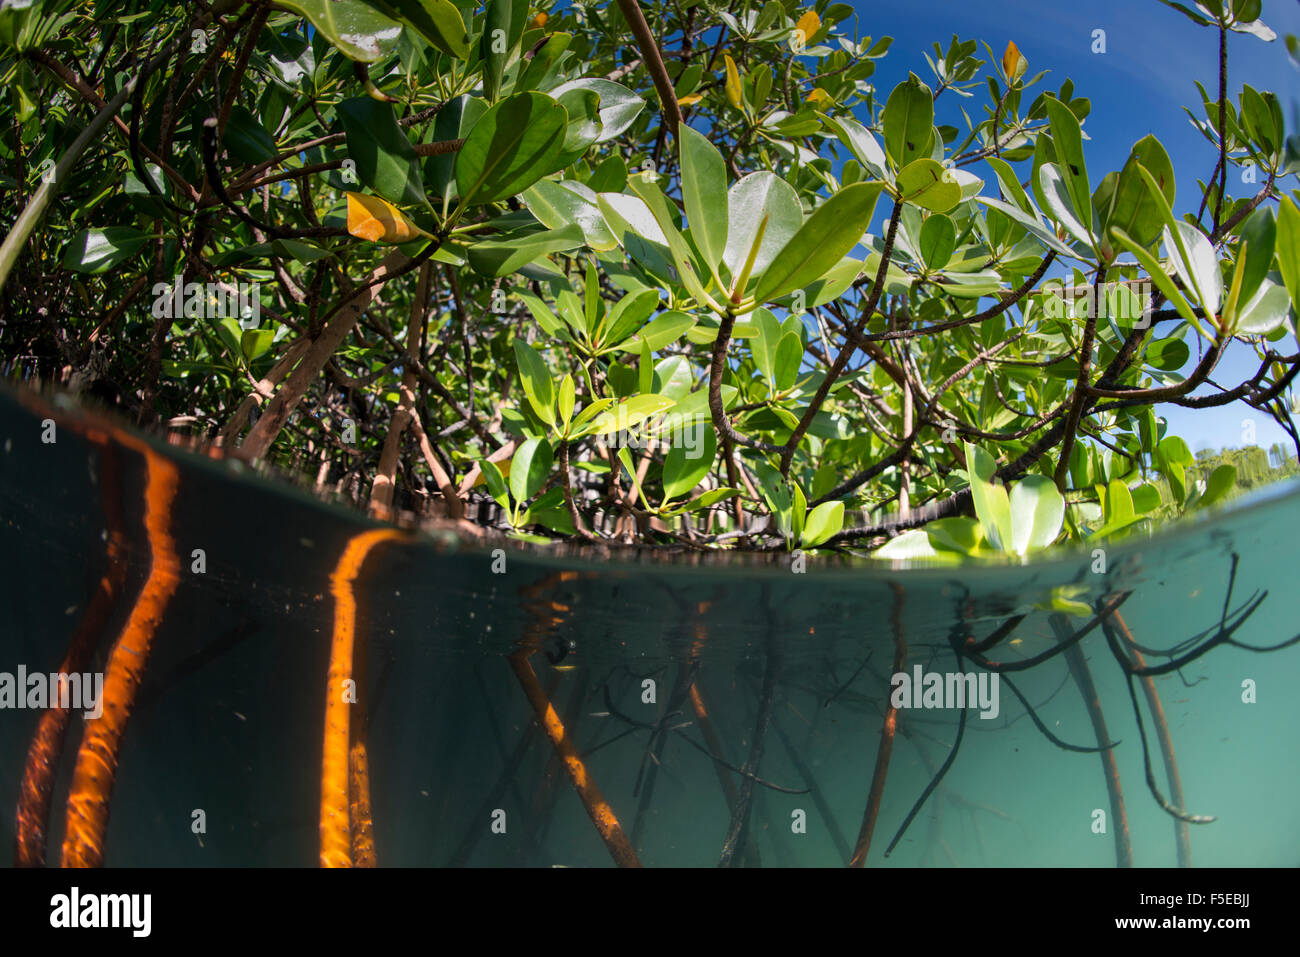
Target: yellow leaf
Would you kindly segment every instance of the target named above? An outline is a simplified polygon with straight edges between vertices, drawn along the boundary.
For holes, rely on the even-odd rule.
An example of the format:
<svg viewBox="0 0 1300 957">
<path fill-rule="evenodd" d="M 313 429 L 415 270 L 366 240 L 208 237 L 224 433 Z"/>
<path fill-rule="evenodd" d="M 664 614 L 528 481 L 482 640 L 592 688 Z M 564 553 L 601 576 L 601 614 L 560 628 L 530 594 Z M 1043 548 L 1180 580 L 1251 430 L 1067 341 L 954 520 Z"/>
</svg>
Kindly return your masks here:
<svg viewBox="0 0 1300 957">
<path fill-rule="evenodd" d="M 725 91 L 728 101 L 737 109 L 743 109 L 742 102 L 742 88 L 741 79 L 735 63 L 728 54 L 724 54 L 725 68 L 726 72 Z"/>
<path fill-rule="evenodd" d="M 806 101 L 810 102 L 819 107 L 833 102 L 833 99 L 829 93 L 821 87 L 817 87 L 807 96 Z"/>
<path fill-rule="evenodd" d="M 549 15 L 544 11 L 538 13 L 530 22 L 530 27 L 538 29 L 544 28 L 549 19 Z"/>
<path fill-rule="evenodd" d="M 494 463 L 497 467 L 503 478 L 509 478 L 511 466 L 513 458 Z M 486 484 L 486 479 L 484 474 L 481 469 L 471 487 L 476 488 Z"/>
<path fill-rule="evenodd" d="M 1014 41 L 1009 41 L 1002 60 L 1004 72 L 1009 81 L 1013 82 L 1021 78 L 1027 70 L 1027 60 L 1020 52 Z"/>
<path fill-rule="evenodd" d="M 431 236 L 419 228 L 396 207 L 382 198 L 356 192 L 347 192 L 348 206 L 347 228 L 350 235 L 374 242 L 399 244 L 409 241 L 418 235 Z"/>
<path fill-rule="evenodd" d="M 794 37 L 796 48 L 804 48 L 820 28 L 820 18 L 814 10 L 807 10 L 799 19 L 796 24 Z"/>
<path fill-rule="evenodd" d="M 702 95 L 698 94 L 692 94 L 678 99 L 679 106 L 688 106 L 700 101 L 702 99 Z"/>
</svg>

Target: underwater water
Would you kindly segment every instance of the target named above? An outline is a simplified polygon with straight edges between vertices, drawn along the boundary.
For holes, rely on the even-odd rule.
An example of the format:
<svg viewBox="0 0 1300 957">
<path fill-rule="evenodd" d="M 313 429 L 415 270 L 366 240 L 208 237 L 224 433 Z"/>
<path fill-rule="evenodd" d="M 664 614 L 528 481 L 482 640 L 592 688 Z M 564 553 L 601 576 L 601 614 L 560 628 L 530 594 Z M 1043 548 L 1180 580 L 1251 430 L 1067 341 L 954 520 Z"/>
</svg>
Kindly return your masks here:
<svg viewBox="0 0 1300 957">
<path fill-rule="evenodd" d="M 918 568 L 811 560 L 800 574 L 786 560 L 715 564 L 478 548 L 431 535 L 369 536 L 379 525 L 247 470 L 99 425 L 58 400 L 0 392 L 0 675 L 55 671 L 79 642 L 90 673 L 108 670 L 116 641 L 137 680 L 109 780 L 93 775 L 107 818 L 100 850 L 106 865 L 317 865 L 326 824 L 349 829 L 326 809 L 327 701 L 341 635 L 353 635 L 356 694 L 341 741 L 365 744 L 374 856 L 380 866 L 611 866 L 621 845 L 645 865 L 841 866 L 854 854 L 869 806 L 875 809 L 867 866 L 1091 866 L 1297 866 L 1300 852 L 1300 643 L 1259 654 L 1238 646 L 1280 646 L 1300 631 L 1294 611 L 1300 487 L 1279 486 L 1161 534 L 1025 565 Z M 42 711 L 5 702 L 0 686 L 0 804 L 6 816 L 0 858 L 9 863 L 23 827 L 13 816 Z M 48 774 L 47 863 L 59 864 L 76 772 L 92 721 L 74 712 Z M 986 699 L 969 707 L 891 707 L 891 674 L 982 674 Z M 951 753 L 951 764 L 887 856 L 886 849 Z M 1207 821 L 1179 825 L 1148 787 L 1146 766 L 1163 800 Z M 1182 664 L 1145 682 L 1121 666 L 1138 667 L 1131 640 L 1149 668 Z M 161 590 L 158 555 L 172 547 L 178 570 Z M 1052 595 L 1070 597 L 1074 613 L 1050 610 Z"/>
</svg>

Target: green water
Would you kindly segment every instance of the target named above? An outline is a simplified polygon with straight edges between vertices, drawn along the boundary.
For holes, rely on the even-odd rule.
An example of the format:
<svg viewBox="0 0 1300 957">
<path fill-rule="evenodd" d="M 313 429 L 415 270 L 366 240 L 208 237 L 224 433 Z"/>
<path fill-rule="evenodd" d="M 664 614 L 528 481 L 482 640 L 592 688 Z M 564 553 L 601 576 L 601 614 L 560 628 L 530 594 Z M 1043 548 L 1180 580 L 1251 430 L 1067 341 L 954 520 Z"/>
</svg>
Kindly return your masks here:
<svg viewBox="0 0 1300 957">
<path fill-rule="evenodd" d="M 613 862 L 543 734 L 506 658 L 527 635 L 539 649 L 529 660 L 643 864 L 714 866 L 736 819 L 744 821 L 736 862 L 802 866 L 843 864 L 858 838 L 881 737 L 897 640 L 907 643 L 906 671 L 955 672 L 952 635 L 984 638 L 1012 615 L 1026 617 L 989 656 L 1010 663 L 1057 647 L 1048 612 L 1037 609 L 1061 585 L 1075 586 L 1077 601 L 1095 603 L 1128 593 L 1120 611 L 1137 643 L 1167 650 L 1219 624 L 1234 554 L 1238 568 L 1229 611 L 1268 593 L 1231 636 L 1246 645 L 1276 645 L 1300 630 L 1294 610 L 1300 487 L 1273 487 L 1207 519 L 1106 549 L 1104 575 L 1090 551 L 1028 566 L 908 570 L 875 563 L 705 567 L 664 561 L 581 560 L 508 550 L 503 556 L 426 539 L 376 548 L 356 583 L 358 639 L 365 644 L 373 821 L 379 865 L 607 866 Z M 328 577 L 362 519 L 222 463 L 167 450 L 181 471 L 170 527 L 186 569 L 158 630 L 120 758 L 105 849 L 109 865 L 315 865 L 317 857 L 325 679 L 335 610 Z M 1064 751 L 1045 738 L 1003 681 L 994 720 L 972 709 L 953 765 L 888 858 L 884 851 L 950 749 L 959 724 L 953 708 L 901 710 L 868 866 L 1116 865 L 1115 822 L 1099 755 Z M 80 435 L 75 412 L 59 411 L 56 442 L 42 442 L 41 416 L 0 395 L 0 672 L 54 670 L 105 567 L 104 468 L 115 468 L 130 547 L 124 591 L 101 636 L 95 667 L 101 666 L 148 572 L 141 454 L 120 448 L 113 463 Z M 1187 812 L 1217 819 L 1189 826 L 1192 865 L 1300 865 L 1300 644 L 1262 655 L 1224 645 L 1155 682 L 1173 741 Z M 1176 865 L 1175 825 L 1148 790 L 1138 729 L 1121 669 L 1098 628 L 1080 643 L 1112 741 L 1136 865 Z M 1063 655 L 1011 676 L 1048 728 L 1066 743 L 1097 746 L 1089 715 Z M 38 713 L 4 708 L 0 713 L 0 801 L 6 814 L 2 860 L 11 859 L 19 781 Z M 748 814 L 729 805 L 687 689 L 691 680 L 710 713 L 722 760 L 738 769 L 757 756 Z M 59 769 L 50 824 L 50 861 L 57 862 L 68 782 L 83 723 L 75 718 Z M 1156 785 L 1168 797 L 1168 781 L 1146 701 L 1137 685 Z M 753 745 L 764 706 L 769 713 L 758 756 Z M 190 571 L 193 549 L 204 550 L 206 571 Z M 723 767 L 734 797 L 746 779 Z M 192 831 L 195 809 L 205 812 L 206 832 Z"/>
</svg>

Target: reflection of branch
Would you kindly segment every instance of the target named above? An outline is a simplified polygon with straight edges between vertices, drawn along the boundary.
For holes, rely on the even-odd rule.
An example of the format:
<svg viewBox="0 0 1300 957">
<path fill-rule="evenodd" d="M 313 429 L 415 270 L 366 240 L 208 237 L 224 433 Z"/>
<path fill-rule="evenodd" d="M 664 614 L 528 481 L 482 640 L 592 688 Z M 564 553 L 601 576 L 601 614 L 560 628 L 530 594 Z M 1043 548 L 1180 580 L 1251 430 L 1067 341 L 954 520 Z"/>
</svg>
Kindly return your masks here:
<svg viewBox="0 0 1300 957">
<path fill-rule="evenodd" d="M 550 739 L 556 753 L 562 761 L 578 796 L 615 863 L 621 867 L 641 867 L 640 863 L 614 812 L 593 780 L 528 660 L 534 649 L 524 646 L 509 656 L 508 660 L 539 723 Z"/>
<path fill-rule="evenodd" d="M 737 803 L 733 811 L 730 828 L 720 856 L 719 867 L 735 867 L 737 852 L 742 851 L 748 842 L 754 780 L 752 776 L 758 772 L 764 749 L 766 731 L 771 719 L 775 694 L 775 684 L 781 661 L 780 647 L 775 637 L 769 608 L 765 608 L 769 624 L 766 645 L 766 662 L 756 721 L 749 756 L 744 767 L 745 776 L 740 784 Z M 766 590 L 762 599 L 765 606 L 769 604 Z"/>
<path fill-rule="evenodd" d="M 898 720 L 898 712 L 891 697 L 885 715 L 866 807 L 853 855 L 848 863 L 850 867 L 862 867 L 865 863 L 881 803 Z M 894 598 L 891 620 L 895 644 L 895 653 L 893 661 L 893 674 L 901 673 L 905 669 L 908 652 L 906 638 L 902 622 L 904 591 L 901 585 L 891 582 Z"/>
<path fill-rule="evenodd" d="M 125 583 L 127 565 L 124 560 L 127 544 L 121 497 L 122 470 L 119 447 L 109 441 L 102 444 L 100 473 L 103 496 L 103 511 L 107 532 L 104 572 L 67 648 L 57 673 L 72 674 L 86 671 Z M 61 762 L 71 710 L 60 706 L 57 697 L 42 714 L 28 750 L 21 783 L 16 820 L 14 856 L 14 866 L 40 867 L 46 864 L 46 844 L 55 777 Z"/>
<path fill-rule="evenodd" d="M 1148 708 L 1152 717 L 1165 766 L 1171 801 L 1176 807 L 1184 807 L 1185 803 L 1180 776 L 1171 735 L 1162 705 L 1153 679 L 1149 676 L 1142 676 L 1141 681 Z M 1178 863 L 1180 867 L 1191 867 L 1190 836 L 1188 822 L 1177 818 L 1174 822 Z M 1127 652 L 1138 667 L 1145 667 L 1145 660 L 1142 654 L 1135 646 L 1131 632 L 1121 615 L 1117 611 L 1112 617 L 1110 623 L 1119 634 L 1123 636 L 1128 647 Z"/>
<path fill-rule="evenodd" d="M 100 703 L 102 717 L 87 724 L 77 756 L 69 792 L 61 862 L 64 867 L 100 866 L 103 862 L 105 836 L 109 813 L 109 801 L 117 770 L 123 739 L 149 657 L 155 634 L 181 578 L 181 565 L 172 534 L 172 508 L 181 475 L 175 465 L 143 442 L 116 432 L 113 437 L 142 453 L 145 458 L 145 527 L 149 550 L 149 574 L 108 657 Z"/>
<path fill-rule="evenodd" d="M 680 110 L 671 80 L 665 68 L 661 54 L 648 25 L 636 0 L 616 0 L 636 40 L 644 62 L 651 76 L 660 99 L 664 119 L 670 131 L 676 138 L 681 121 Z"/>
</svg>

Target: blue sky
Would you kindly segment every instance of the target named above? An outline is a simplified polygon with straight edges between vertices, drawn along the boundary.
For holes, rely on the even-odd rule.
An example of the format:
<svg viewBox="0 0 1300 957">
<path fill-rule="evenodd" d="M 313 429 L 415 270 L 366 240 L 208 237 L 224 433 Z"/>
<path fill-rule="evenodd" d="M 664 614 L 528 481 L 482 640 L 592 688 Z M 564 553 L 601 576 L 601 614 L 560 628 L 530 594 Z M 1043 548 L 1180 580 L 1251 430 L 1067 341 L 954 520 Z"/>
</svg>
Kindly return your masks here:
<svg viewBox="0 0 1300 957">
<path fill-rule="evenodd" d="M 952 35 L 988 42 L 998 57 L 1012 39 L 1029 61 L 1028 76 L 1045 69 L 1051 71 L 1033 91 L 1056 90 L 1067 76 L 1075 81 L 1075 96 L 1088 96 L 1093 108 L 1084 125 L 1090 179 L 1095 185 L 1107 171 L 1121 168 L 1134 141 L 1152 132 L 1169 151 L 1178 177 L 1175 213 L 1194 212 L 1199 202 L 1198 178 L 1207 179 L 1215 164 L 1217 152 L 1189 123 L 1184 104 L 1201 116 L 1197 79 L 1213 94 L 1217 89 L 1217 31 L 1197 25 L 1157 0 L 1001 0 L 997 4 L 954 0 L 932 0 L 925 4 L 878 4 L 855 0 L 862 35 L 894 37 L 894 44 L 872 78 L 881 99 L 912 70 L 928 83 L 934 80 L 923 56 L 937 41 L 945 50 Z M 1300 0 L 1264 0 L 1262 18 L 1279 36 L 1270 44 L 1248 34 L 1228 34 L 1228 92 L 1234 103 L 1243 84 L 1275 92 L 1281 99 L 1290 134 L 1300 125 L 1300 74 L 1292 65 L 1282 42 L 1287 33 L 1300 35 Z M 1161 405 L 1157 413 L 1169 418 L 1171 432 L 1182 435 L 1193 448 L 1244 445 L 1243 420 L 1254 420 L 1255 444 L 1289 443 L 1287 436 L 1269 417 L 1236 402 L 1226 407 L 1193 411 Z M 956 107 L 964 106 L 973 119 L 981 118 L 988 91 L 981 85 L 968 100 L 945 91 L 938 104 L 937 120 L 966 128 Z M 1250 349 L 1238 344 L 1229 350 L 1213 378 L 1234 386 L 1258 366 Z M 1259 187 L 1243 183 L 1230 168 L 1227 195 L 1234 197 L 1252 195 Z M 1106 53 L 1092 53 L 1093 30 L 1105 30 Z M 984 163 L 970 169 L 990 181 L 991 172 Z M 1298 182 L 1291 176 L 1284 186 L 1295 190 Z"/>
</svg>

